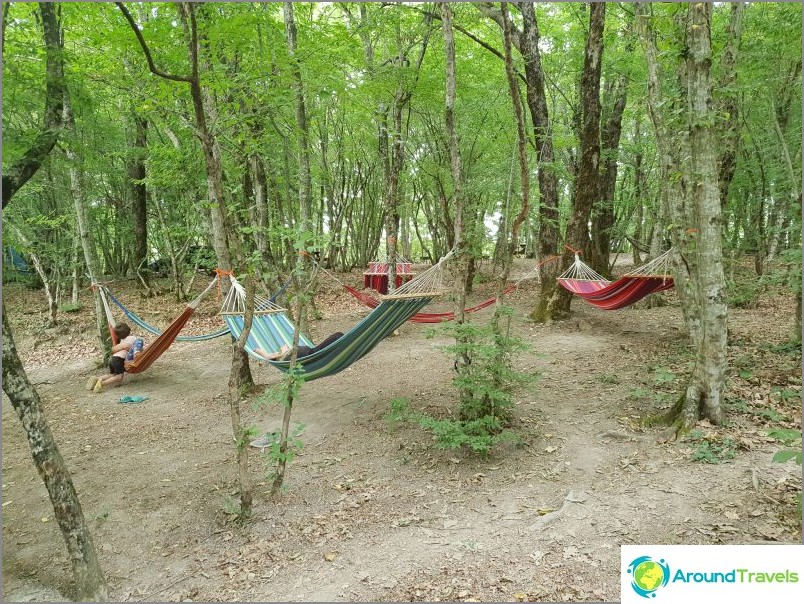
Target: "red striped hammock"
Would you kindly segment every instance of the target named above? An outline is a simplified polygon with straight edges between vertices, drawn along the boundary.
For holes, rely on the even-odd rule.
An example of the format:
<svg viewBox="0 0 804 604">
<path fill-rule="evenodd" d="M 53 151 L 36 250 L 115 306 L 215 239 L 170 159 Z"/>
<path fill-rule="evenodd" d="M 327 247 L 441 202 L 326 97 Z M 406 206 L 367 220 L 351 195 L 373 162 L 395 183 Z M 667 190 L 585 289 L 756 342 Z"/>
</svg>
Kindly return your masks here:
<svg viewBox="0 0 804 604">
<path fill-rule="evenodd" d="M 617 310 L 630 305 L 651 294 L 672 288 L 674 284 L 673 276 L 669 274 L 670 249 L 652 262 L 621 277 L 613 282 L 605 279 L 580 260 L 576 253 L 574 264 L 558 278 L 558 282 L 566 289 L 591 304 L 605 310 Z"/>
</svg>

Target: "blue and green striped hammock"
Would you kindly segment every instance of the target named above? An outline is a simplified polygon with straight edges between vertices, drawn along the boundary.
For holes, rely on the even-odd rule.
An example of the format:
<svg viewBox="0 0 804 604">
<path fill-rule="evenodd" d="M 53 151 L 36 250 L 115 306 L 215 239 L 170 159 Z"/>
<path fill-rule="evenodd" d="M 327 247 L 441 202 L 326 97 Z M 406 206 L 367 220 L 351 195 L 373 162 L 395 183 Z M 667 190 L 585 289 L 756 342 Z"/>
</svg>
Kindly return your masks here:
<svg viewBox="0 0 804 604">
<path fill-rule="evenodd" d="M 162 331 L 148 323 L 133 311 L 128 308 L 110 292 L 108 288 L 104 287 L 104 292 L 112 302 L 118 306 L 128 320 L 142 329 L 156 336 L 160 336 Z M 228 325 L 220 329 L 211 333 L 187 336 L 178 336 L 175 341 L 186 342 L 197 342 L 209 340 L 229 334 L 230 330 Z M 291 277 L 269 300 L 272 304 L 287 288 L 293 279 Z"/>
<path fill-rule="evenodd" d="M 301 366 L 305 381 L 333 375 L 345 369 L 366 355 L 380 342 L 431 301 L 437 295 L 431 292 L 428 296 L 386 299 L 359 323 L 337 340 L 321 350 L 310 355 L 297 359 L 297 365 Z M 283 345 L 292 346 L 294 326 L 284 312 L 279 311 L 266 314 L 255 314 L 245 349 L 252 358 L 267 362 L 284 373 L 290 369 L 290 361 L 278 360 L 267 360 L 256 352 L 257 347 L 268 353 L 279 352 Z M 224 320 L 233 335 L 238 338 L 243 329 L 244 318 L 239 314 L 224 315 Z M 312 347 L 312 343 L 300 333 L 299 344 Z"/>
<path fill-rule="evenodd" d="M 434 266 L 399 288 L 393 295 L 383 296 L 380 304 L 348 332 L 321 350 L 297 359 L 297 366 L 301 367 L 305 381 L 333 375 L 347 368 L 367 354 L 438 295 L 442 288 L 441 279 L 443 263 L 450 257 L 450 252 Z M 282 309 L 269 301 L 257 299 L 250 333 L 244 348 L 250 356 L 270 364 L 286 374 L 290 368 L 290 362 L 285 360 L 268 360 L 255 351 L 259 349 L 269 354 L 279 352 L 283 346 L 292 347 L 295 327 Z M 232 286 L 223 305 L 222 316 L 233 336 L 238 338 L 244 329 L 245 291 L 233 276 L 231 282 Z M 314 346 L 308 339 L 299 334 L 299 345 Z"/>
</svg>

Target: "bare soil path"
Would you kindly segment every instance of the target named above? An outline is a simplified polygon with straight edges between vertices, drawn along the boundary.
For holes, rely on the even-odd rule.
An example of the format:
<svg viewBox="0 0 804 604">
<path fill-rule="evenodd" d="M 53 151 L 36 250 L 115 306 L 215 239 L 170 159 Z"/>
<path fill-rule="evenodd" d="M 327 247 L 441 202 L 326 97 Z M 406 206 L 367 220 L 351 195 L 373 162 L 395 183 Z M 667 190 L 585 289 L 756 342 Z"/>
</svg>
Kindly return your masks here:
<svg viewBox="0 0 804 604">
<path fill-rule="evenodd" d="M 289 468 L 284 491 L 275 501 L 268 496 L 267 467 L 257 452 L 250 461 L 256 488 L 254 518 L 245 528 L 233 523 L 227 510 L 236 498 L 234 453 L 226 393 L 231 351 L 225 338 L 206 344 L 175 344 L 146 374 L 130 377 L 123 387 L 94 395 L 83 390 L 94 356 L 87 314 L 66 315 L 63 332 L 36 327 L 43 309 L 36 292 L 7 287 L 6 302 L 30 378 L 38 385 L 53 432 L 71 471 L 116 601 L 546 600 L 551 601 L 618 600 L 621 543 L 720 543 L 801 542 L 793 498 L 801 489 L 800 467 L 770 462 L 780 445 L 766 435 L 769 426 L 801 426 L 800 373 L 801 353 L 779 349 L 792 327 L 792 300 L 770 293 L 756 309 L 732 311 L 732 366 L 728 427 L 702 426 L 692 439 L 672 441 L 663 431 L 640 428 L 640 418 L 667 408 L 690 366 L 676 304 L 606 313 L 575 301 L 575 317 L 547 327 L 524 321 L 534 296 L 533 286 L 520 289 L 510 301 L 516 309 L 515 328 L 532 348 L 516 360 L 518 368 L 541 375 L 536 384 L 516 394 L 516 427 L 524 445 L 502 448 L 487 459 L 436 448 L 427 432 L 408 424 L 392 425 L 385 419 L 391 399 L 404 396 L 414 408 L 446 416 L 456 408 L 450 356 L 439 348 L 446 337 L 425 338 L 426 326 L 408 324 L 348 371 L 304 385 L 293 419 L 304 424 L 303 451 Z M 3 589 L 6 600 L 54 600 L 69 596 L 70 574 L 65 549 L 44 487 L 35 471 L 20 423 L 5 397 L 2 406 L 3 536 Z M 325 318 L 315 325 L 315 340 L 354 324 L 366 312 L 334 288 L 320 297 Z M 267 431 L 279 425 L 282 410 L 276 405 L 243 407 L 247 420 Z M 151 321 L 163 324 L 178 306 L 164 300 L 139 302 Z M 278 384 L 281 376 L 270 367 L 253 365 L 255 379 L 262 385 Z M 715 444 L 725 452 L 719 464 L 692 461 Z M 150 397 L 136 406 L 115 402 L 125 393 Z M 215 321 L 200 319 L 195 326 L 202 332 Z"/>
</svg>

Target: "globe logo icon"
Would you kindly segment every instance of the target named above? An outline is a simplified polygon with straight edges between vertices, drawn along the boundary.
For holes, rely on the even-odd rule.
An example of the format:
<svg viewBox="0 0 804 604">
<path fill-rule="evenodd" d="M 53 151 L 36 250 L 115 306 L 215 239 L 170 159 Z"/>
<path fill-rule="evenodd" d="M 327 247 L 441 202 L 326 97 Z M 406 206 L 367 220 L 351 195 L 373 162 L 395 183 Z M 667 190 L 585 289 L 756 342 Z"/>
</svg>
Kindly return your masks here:
<svg viewBox="0 0 804 604">
<path fill-rule="evenodd" d="M 668 566 L 663 559 L 656 561 L 649 556 L 641 556 L 632 561 L 629 565 L 627 571 L 631 576 L 631 585 L 635 592 L 644 598 L 656 597 L 656 591 L 668 583 L 670 576 L 670 571 Z"/>
</svg>

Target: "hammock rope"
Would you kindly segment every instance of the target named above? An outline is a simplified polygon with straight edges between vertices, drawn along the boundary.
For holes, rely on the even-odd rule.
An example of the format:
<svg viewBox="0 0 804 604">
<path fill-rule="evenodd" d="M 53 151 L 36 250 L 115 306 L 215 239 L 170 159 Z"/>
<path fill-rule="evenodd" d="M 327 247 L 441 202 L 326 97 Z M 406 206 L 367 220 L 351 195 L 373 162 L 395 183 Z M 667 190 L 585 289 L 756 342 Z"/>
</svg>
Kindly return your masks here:
<svg viewBox="0 0 804 604">
<path fill-rule="evenodd" d="M 146 322 L 145 320 L 123 304 L 117 297 L 112 294 L 108 287 L 103 286 L 105 295 L 122 311 L 128 320 L 142 329 L 156 336 L 162 335 L 163 331 Z M 176 341 L 183 342 L 198 342 L 210 340 L 230 334 L 229 326 L 225 326 L 222 328 L 210 333 L 187 336 L 180 336 L 176 337 Z M 273 302 L 286 290 L 292 281 L 290 277 L 269 300 Z M 222 273 L 217 276 L 232 276 L 227 273 Z M 220 282 L 218 286 L 220 289 Z"/>
<path fill-rule="evenodd" d="M 515 282 L 506 286 L 502 293 L 503 296 L 510 294 L 518 288 L 521 283 L 527 280 L 535 279 L 540 283 L 540 268 L 547 263 L 559 259 L 561 256 L 553 255 L 541 261 L 533 268 Z M 455 320 L 454 311 L 449 311 L 438 313 L 416 313 L 408 320 L 415 323 L 429 324 Z M 349 293 L 359 301 L 369 308 L 375 308 L 381 302 L 371 295 L 360 291 L 342 282 L 332 274 L 327 273 L 334 279 Z M 472 307 L 466 308 L 463 313 L 470 314 L 486 308 L 494 304 L 498 296 L 493 296 Z"/>
<path fill-rule="evenodd" d="M 314 353 L 297 359 L 296 366 L 301 368 L 305 381 L 333 375 L 346 369 L 367 354 L 413 315 L 441 293 L 438 288 L 443 281 L 442 277 L 444 263 L 453 254 L 450 252 L 435 265 L 398 289 L 394 294 L 383 296 L 378 306 L 355 326 L 334 342 Z M 255 314 L 245 348 L 248 354 L 257 360 L 266 361 L 264 357 L 256 352 L 257 347 L 268 353 L 279 352 L 283 345 L 291 346 L 294 328 L 284 309 L 274 304 L 257 310 L 267 300 L 255 300 Z M 245 289 L 232 277 L 232 287 L 227 297 L 222 315 L 234 337 L 238 337 L 242 333 L 244 319 L 240 311 L 245 309 Z M 291 366 L 288 360 L 266 360 L 269 364 L 283 372 L 287 372 Z M 312 347 L 312 343 L 300 333 L 300 344 Z M 318 267 L 328 273 L 323 267 Z"/>
<path fill-rule="evenodd" d="M 604 310 L 616 310 L 630 305 L 653 293 L 672 288 L 675 284 L 669 269 L 673 250 L 672 248 L 643 266 L 630 271 L 615 281 L 609 281 L 580 260 L 579 252 L 574 250 L 576 259 L 571 266 L 557 278 L 564 288 L 588 302 Z"/>
<path fill-rule="evenodd" d="M 169 348 L 203 299 L 214 287 L 219 279 L 217 275 L 203 291 L 192 301 L 188 303 L 180 315 L 150 344 L 132 361 L 126 361 L 125 366 L 126 372 L 133 374 L 143 372 Z M 100 284 L 92 284 L 97 288 L 102 301 L 113 344 L 118 344 L 118 339 L 113 329 L 117 324 L 111 310 L 107 297 L 108 289 Z"/>
</svg>

